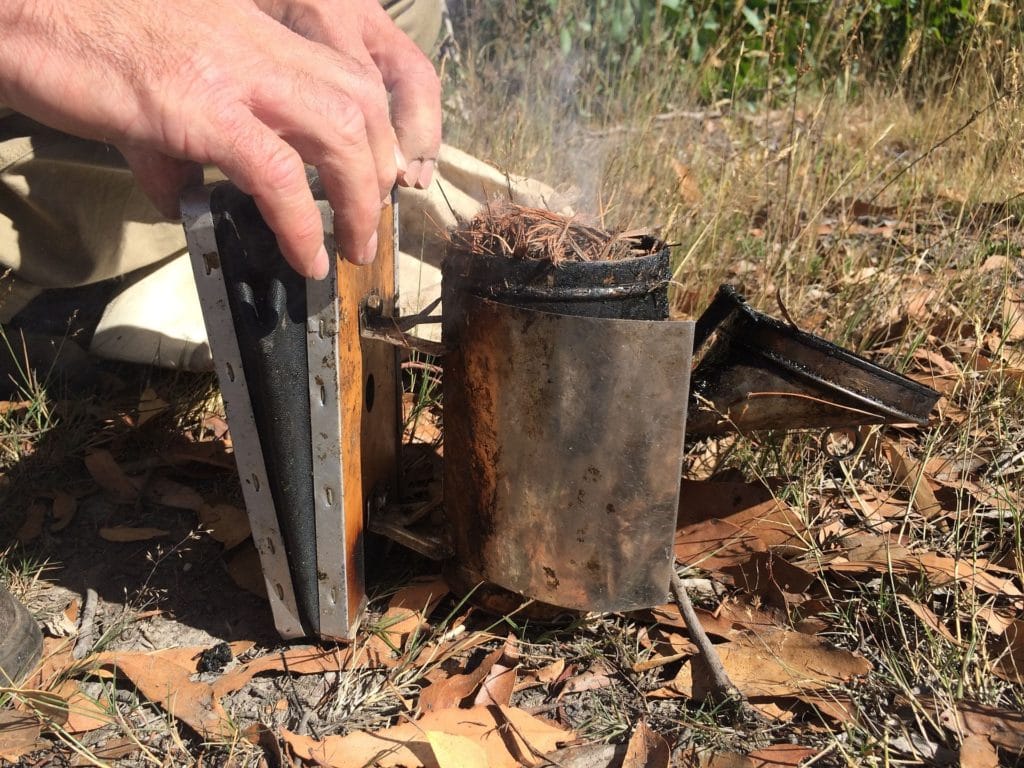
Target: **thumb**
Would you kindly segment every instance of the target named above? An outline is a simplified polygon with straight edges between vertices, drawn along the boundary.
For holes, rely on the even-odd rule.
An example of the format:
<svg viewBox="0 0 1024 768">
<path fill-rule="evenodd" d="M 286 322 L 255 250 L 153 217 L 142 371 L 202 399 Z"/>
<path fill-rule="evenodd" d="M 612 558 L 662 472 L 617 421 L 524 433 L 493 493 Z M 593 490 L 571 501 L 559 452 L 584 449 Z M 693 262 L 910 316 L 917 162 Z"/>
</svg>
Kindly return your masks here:
<svg viewBox="0 0 1024 768">
<path fill-rule="evenodd" d="M 140 188 L 150 199 L 161 214 L 170 219 L 180 219 L 180 194 L 186 186 L 202 184 L 203 170 L 199 164 L 173 158 L 151 150 L 118 146 Z"/>
</svg>

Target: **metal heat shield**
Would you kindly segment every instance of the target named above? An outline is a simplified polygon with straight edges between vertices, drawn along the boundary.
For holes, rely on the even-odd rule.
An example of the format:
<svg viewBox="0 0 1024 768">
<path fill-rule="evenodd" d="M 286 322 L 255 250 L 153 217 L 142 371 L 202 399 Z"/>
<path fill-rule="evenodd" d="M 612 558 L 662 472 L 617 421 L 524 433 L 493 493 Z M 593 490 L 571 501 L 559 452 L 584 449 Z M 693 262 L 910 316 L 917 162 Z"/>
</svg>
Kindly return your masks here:
<svg viewBox="0 0 1024 768">
<path fill-rule="evenodd" d="M 445 511 L 457 566 L 485 580 L 550 605 L 588 611 L 617 611 L 648 607 L 666 600 L 671 571 L 686 422 L 686 406 L 694 327 L 693 322 L 630 320 L 573 316 L 520 308 L 463 293 L 445 308 L 444 338 L 451 351 L 444 357 Z"/>
<path fill-rule="evenodd" d="M 230 429 L 245 502 L 276 626 L 284 639 L 311 635 L 337 639 L 352 639 L 365 606 L 363 540 L 367 502 L 372 493 L 385 493 L 395 485 L 399 428 L 399 382 L 394 350 L 383 343 L 360 339 L 358 304 L 370 292 L 380 297 L 382 313 L 395 312 L 394 210 L 386 210 L 380 227 L 381 253 L 373 266 L 359 268 L 337 259 L 325 281 L 304 280 L 287 266 L 253 200 L 226 182 L 188 191 L 181 202 L 187 240 Z M 333 253 L 333 214 L 325 201 L 319 201 L 327 249 Z"/>
</svg>

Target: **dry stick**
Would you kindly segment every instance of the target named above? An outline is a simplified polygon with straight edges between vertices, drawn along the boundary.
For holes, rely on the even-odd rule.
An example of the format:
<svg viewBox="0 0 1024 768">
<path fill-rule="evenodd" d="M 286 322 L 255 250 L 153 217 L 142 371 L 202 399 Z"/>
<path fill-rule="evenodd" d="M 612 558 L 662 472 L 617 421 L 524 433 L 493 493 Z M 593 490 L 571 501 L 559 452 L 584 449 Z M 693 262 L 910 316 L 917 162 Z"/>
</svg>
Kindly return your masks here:
<svg viewBox="0 0 1024 768">
<path fill-rule="evenodd" d="M 78 636 L 72 652 L 72 657 L 77 660 L 84 658 L 91 650 L 95 637 L 95 620 L 98 604 L 98 596 L 95 590 L 88 588 L 85 593 Z"/>
<path fill-rule="evenodd" d="M 742 694 L 729 678 L 725 670 L 720 657 L 703 628 L 697 616 L 692 603 L 680 578 L 673 567 L 671 575 L 671 585 L 675 600 L 686 625 L 691 639 L 697 646 L 711 676 L 712 682 L 710 697 L 717 701 L 726 701 L 730 700 L 742 702 L 745 700 Z"/>
</svg>

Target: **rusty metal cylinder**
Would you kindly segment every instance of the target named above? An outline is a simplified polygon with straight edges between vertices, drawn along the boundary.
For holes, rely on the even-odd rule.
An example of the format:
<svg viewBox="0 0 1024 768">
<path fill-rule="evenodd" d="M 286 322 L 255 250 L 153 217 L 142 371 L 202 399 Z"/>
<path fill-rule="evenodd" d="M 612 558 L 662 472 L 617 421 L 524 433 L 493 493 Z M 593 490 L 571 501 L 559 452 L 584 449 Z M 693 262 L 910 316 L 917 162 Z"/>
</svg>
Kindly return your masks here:
<svg viewBox="0 0 1024 768">
<path fill-rule="evenodd" d="M 444 357 L 445 513 L 456 567 L 513 592 L 554 606 L 587 611 L 620 611 L 655 605 L 667 598 L 682 460 L 693 323 L 667 320 L 667 253 L 610 263 L 552 265 L 474 257 L 459 253 L 443 266 L 444 343 L 451 351 Z"/>
</svg>

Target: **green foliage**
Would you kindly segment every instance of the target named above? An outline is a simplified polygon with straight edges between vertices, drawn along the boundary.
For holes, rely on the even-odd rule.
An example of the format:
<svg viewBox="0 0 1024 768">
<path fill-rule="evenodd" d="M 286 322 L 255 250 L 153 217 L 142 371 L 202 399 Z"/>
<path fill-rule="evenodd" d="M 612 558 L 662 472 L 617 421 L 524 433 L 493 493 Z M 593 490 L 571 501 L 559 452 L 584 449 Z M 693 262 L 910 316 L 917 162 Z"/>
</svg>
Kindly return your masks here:
<svg viewBox="0 0 1024 768">
<path fill-rule="evenodd" d="M 724 96 L 754 98 L 769 92 L 789 93 L 799 78 L 809 76 L 823 83 L 840 76 L 851 79 L 899 76 L 915 87 L 931 88 L 963 72 L 965 57 L 991 55 L 989 46 L 994 36 L 1004 40 L 1007 54 L 1022 38 L 1022 16 L 1013 4 L 981 0 L 691 0 L 594 0 L 585 4 L 558 0 L 528 0 L 515 4 L 503 3 L 502 13 L 518 14 L 534 39 L 557 40 L 562 55 L 586 68 L 600 69 L 615 74 L 643 66 L 645 58 L 663 54 L 675 57 L 680 68 L 697 75 L 705 98 Z"/>
</svg>

